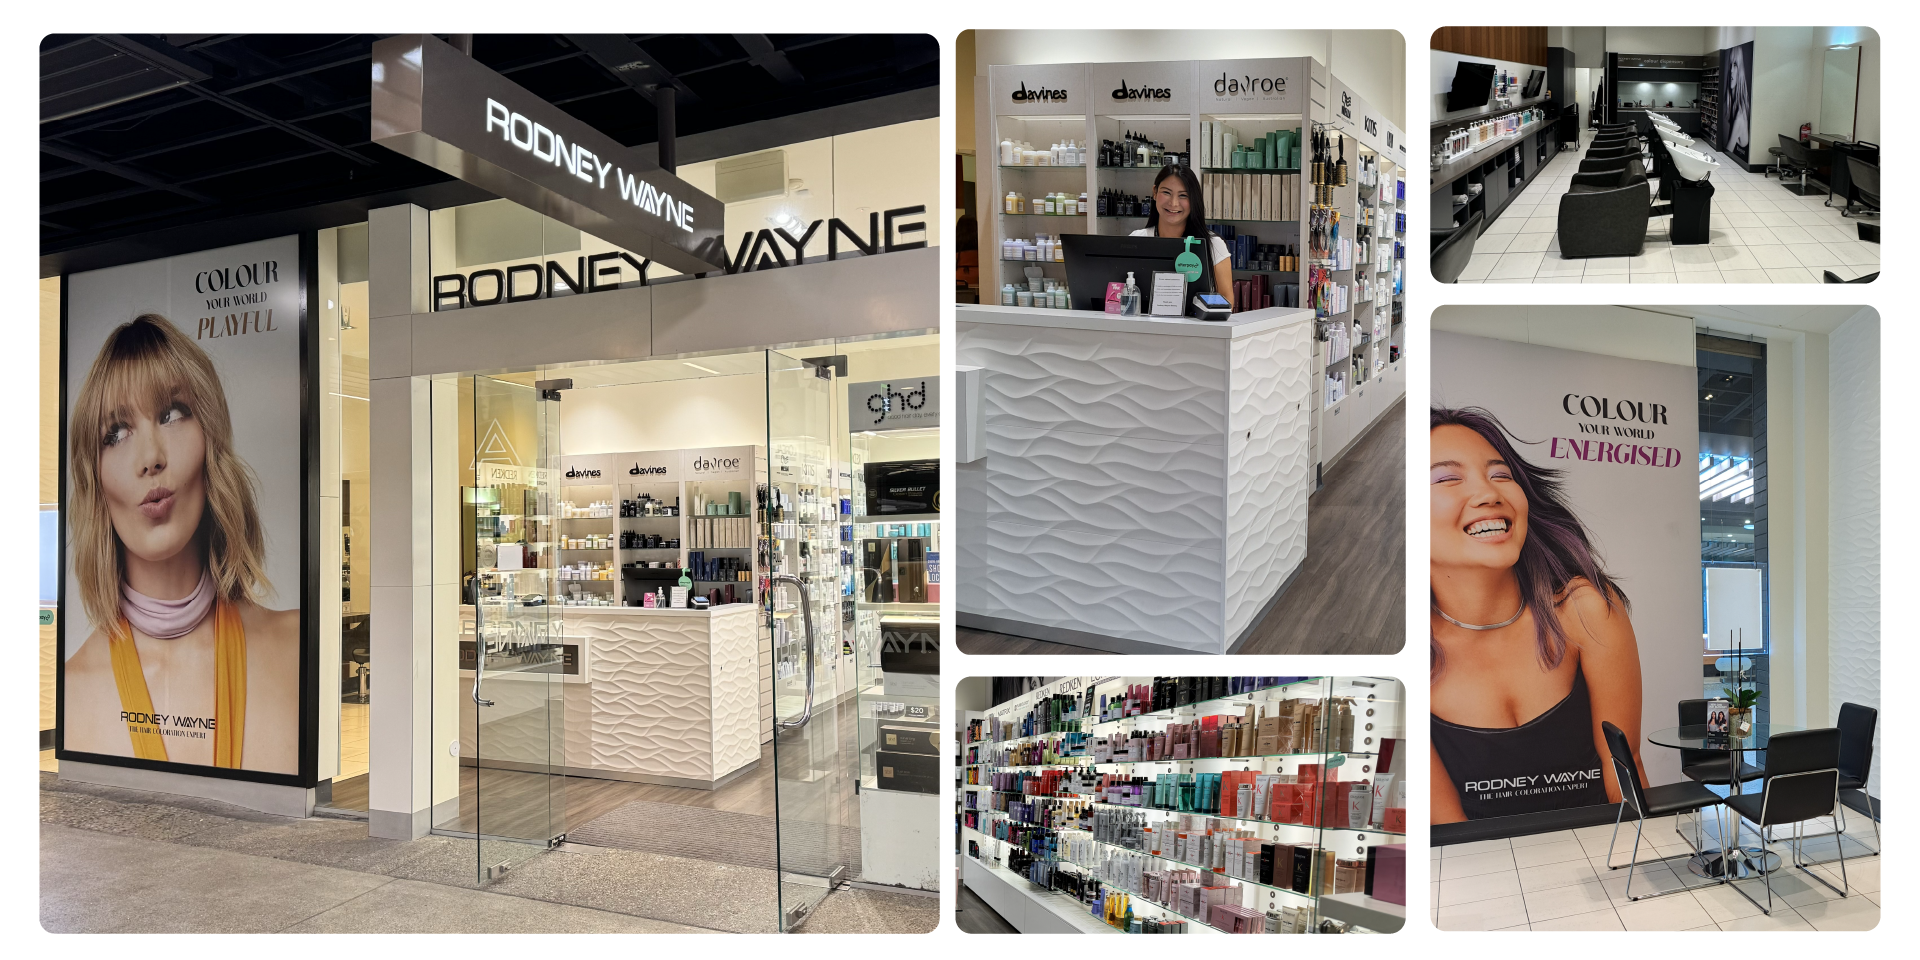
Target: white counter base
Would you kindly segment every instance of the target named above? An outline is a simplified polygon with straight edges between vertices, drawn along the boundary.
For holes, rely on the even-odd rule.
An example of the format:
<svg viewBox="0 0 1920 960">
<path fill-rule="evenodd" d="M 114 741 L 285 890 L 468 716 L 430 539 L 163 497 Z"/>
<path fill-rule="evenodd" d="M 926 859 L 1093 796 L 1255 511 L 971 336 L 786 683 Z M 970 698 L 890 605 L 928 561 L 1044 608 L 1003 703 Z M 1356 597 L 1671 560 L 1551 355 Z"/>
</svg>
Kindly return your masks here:
<svg viewBox="0 0 1920 960">
<path fill-rule="evenodd" d="M 986 456 L 958 466 L 960 495 L 958 622 L 964 626 L 1127 653 L 1228 653 L 1250 632 L 1291 579 L 1306 556 L 1308 498 L 1314 482 L 1310 398 L 1316 385 L 1311 311 L 1282 307 L 1237 314 L 1225 322 L 1122 317 L 1096 312 L 962 305 L 957 312 L 957 364 L 980 369 L 980 389 L 966 416 L 979 427 Z"/>
</svg>

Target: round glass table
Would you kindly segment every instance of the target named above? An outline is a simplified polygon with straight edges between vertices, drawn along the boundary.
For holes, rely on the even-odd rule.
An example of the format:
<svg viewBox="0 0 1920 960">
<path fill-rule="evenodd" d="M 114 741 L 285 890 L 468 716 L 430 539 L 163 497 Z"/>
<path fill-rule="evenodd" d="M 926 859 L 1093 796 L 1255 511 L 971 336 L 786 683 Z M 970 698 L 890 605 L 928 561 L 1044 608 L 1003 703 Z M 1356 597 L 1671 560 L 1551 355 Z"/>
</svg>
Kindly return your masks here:
<svg viewBox="0 0 1920 960">
<path fill-rule="evenodd" d="M 1807 728 L 1792 724 L 1754 722 L 1745 735 L 1710 732 L 1705 724 L 1663 728 L 1647 735 L 1648 742 L 1654 745 L 1678 749 L 1728 752 L 1730 770 L 1740 752 L 1765 752 L 1770 737 L 1776 733 L 1797 732 Z M 1735 846 L 1724 851 L 1724 861 L 1721 852 L 1700 852 L 1689 860 L 1689 871 L 1700 877 L 1738 879 L 1777 869 L 1780 859 L 1762 846 L 1739 847 L 1738 840 L 1740 817 L 1734 814 Z M 1730 786 L 1731 794 L 1739 795 L 1742 785 L 1735 778 Z"/>
</svg>

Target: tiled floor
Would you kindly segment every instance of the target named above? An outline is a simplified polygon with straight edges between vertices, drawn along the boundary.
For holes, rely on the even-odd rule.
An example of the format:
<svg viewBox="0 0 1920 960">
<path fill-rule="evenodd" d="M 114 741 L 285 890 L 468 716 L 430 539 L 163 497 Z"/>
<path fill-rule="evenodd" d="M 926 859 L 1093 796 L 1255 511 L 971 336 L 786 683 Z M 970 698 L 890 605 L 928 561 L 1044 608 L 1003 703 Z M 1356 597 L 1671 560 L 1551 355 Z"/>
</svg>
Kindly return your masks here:
<svg viewBox="0 0 1920 960">
<path fill-rule="evenodd" d="M 1441 930 L 1658 930 L 1871 930 L 1880 915 L 1880 860 L 1866 852 L 1874 842 L 1871 823 L 1849 813 L 1846 870 L 1852 894 L 1845 898 L 1788 865 L 1773 872 L 1774 909 L 1769 917 L 1737 890 L 1693 876 L 1683 859 L 1648 867 L 1647 860 L 1692 852 L 1687 841 L 1675 833 L 1673 817 L 1649 822 L 1631 883 L 1634 896 L 1685 890 L 1671 895 L 1636 901 L 1627 900 L 1627 863 L 1634 839 L 1630 823 L 1622 826 L 1620 843 L 1609 853 L 1613 824 L 1538 835 L 1433 848 L 1431 866 L 1432 920 Z M 1831 836 L 1804 841 L 1805 858 L 1815 862 L 1834 859 L 1838 848 Z M 1811 868 L 1841 887 L 1840 864 L 1827 863 Z M 1767 897 L 1760 878 L 1736 881 L 1764 904 Z M 1808 834 L 1832 829 L 1827 821 L 1808 823 Z M 1751 846 L 1756 840 L 1750 825 L 1742 830 L 1743 843 Z M 1788 845 L 1777 840 L 1771 847 L 1786 858 Z M 1682 826 L 1692 836 L 1693 819 L 1685 817 Z M 1710 839 L 1714 825 L 1710 811 L 1706 825 Z"/>
<path fill-rule="evenodd" d="M 1639 257 L 1562 259 L 1556 231 L 1560 196 L 1568 190 L 1591 132 L 1583 138 L 1581 151 L 1561 151 L 1479 237 L 1459 283 L 1821 283 L 1823 270 L 1848 280 L 1879 271 L 1880 244 L 1858 240 L 1857 219 L 1840 217 L 1838 207 L 1824 207 L 1825 195 L 1796 197 L 1774 177 L 1742 171 L 1731 159 L 1709 150 L 1722 167 L 1711 175 L 1714 186 L 1709 244 L 1673 246 L 1668 241 L 1669 217 L 1651 218 L 1646 246 Z"/>
</svg>

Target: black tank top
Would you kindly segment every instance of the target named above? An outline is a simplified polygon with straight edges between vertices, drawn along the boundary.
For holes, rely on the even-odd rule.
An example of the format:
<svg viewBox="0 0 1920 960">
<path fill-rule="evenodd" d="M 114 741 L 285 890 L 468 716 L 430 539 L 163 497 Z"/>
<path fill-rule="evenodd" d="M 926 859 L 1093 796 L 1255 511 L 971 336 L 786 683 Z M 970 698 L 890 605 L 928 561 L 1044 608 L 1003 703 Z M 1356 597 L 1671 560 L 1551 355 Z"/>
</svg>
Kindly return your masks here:
<svg viewBox="0 0 1920 960">
<path fill-rule="evenodd" d="M 1458 725 L 1431 715 L 1431 740 L 1455 787 L 1468 820 L 1608 803 L 1602 764 L 1593 739 L 1591 701 L 1581 670 L 1577 668 L 1571 691 L 1562 701 L 1527 723 L 1512 728 L 1480 728 Z"/>
</svg>

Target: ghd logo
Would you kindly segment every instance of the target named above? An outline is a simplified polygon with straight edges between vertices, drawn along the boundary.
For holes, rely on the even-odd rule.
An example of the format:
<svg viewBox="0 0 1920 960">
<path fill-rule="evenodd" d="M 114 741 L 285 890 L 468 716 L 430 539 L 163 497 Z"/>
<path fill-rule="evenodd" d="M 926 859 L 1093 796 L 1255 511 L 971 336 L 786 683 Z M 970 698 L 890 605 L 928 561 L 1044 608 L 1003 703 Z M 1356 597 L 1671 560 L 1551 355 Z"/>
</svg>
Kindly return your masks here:
<svg viewBox="0 0 1920 960">
<path fill-rule="evenodd" d="M 1112 99 L 1118 101 L 1153 100 L 1171 100 L 1171 88 L 1159 87 L 1131 87 L 1123 80 L 1122 84 L 1111 92 Z"/>
<path fill-rule="evenodd" d="M 576 467 L 569 470 L 563 475 L 568 478 L 596 478 L 601 476 L 601 471 L 597 469 L 584 470 Z"/>
<path fill-rule="evenodd" d="M 694 473 L 714 473 L 739 471 L 740 466 L 740 459 L 736 457 L 724 457 L 718 458 L 703 456 L 698 456 L 692 462 L 691 467 Z"/>
<path fill-rule="evenodd" d="M 897 417 L 905 413 L 924 410 L 928 400 L 926 380 L 921 380 L 918 389 L 904 391 L 895 389 L 889 384 L 881 391 L 869 395 L 865 404 L 867 411 L 875 415 L 872 425 L 884 423 L 891 415 Z"/>
<path fill-rule="evenodd" d="M 1270 95 L 1284 95 L 1287 91 L 1285 77 L 1260 77 L 1244 76 L 1240 78 L 1231 78 L 1224 74 L 1213 83 L 1216 96 L 1235 96 L 1261 94 Z"/>
<path fill-rule="evenodd" d="M 1068 99 L 1068 92 L 1062 89 L 1053 89 L 1043 87 L 1029 91 L 1023 81 L 1019 88 L 1011 94 L 1011 98 L 1014 103 L 1027 103 L 1043 101 L 1064 101 Z"/>
<path fill-rule="evenodd" d="M 660 465 L 642 467 L 636 463 L 629 471 L 629 475 L 665 475 L 667 472 L 667 467 Z"/>
</svg>

